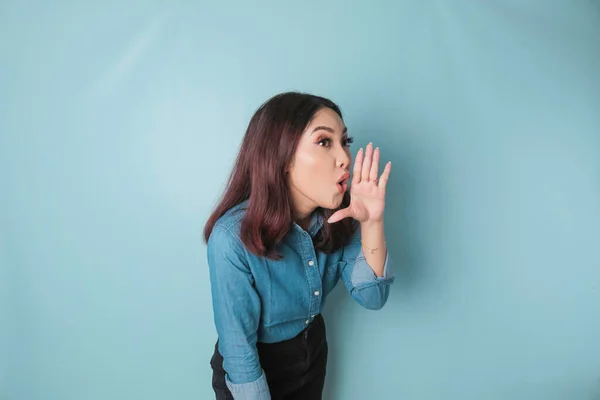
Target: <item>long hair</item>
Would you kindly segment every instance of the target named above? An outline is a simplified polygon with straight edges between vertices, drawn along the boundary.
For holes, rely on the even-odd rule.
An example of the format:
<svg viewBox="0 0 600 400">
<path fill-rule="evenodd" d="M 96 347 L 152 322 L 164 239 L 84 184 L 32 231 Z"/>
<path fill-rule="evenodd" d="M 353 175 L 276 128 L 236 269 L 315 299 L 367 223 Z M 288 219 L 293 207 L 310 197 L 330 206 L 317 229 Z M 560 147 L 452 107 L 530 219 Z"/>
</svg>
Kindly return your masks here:
<svg viewBox="0 0 600 400">
<path fill-rule="evenodd" d="M 274 259 L 280 258 L 276 248 L 291 228 L 293 220 L 293 212 L 289 186 L 286 171 L 293 160 L 301 135 L 318 111 L 323 108 L 330 108 L 342 118 L 342 113 L 339 107 L 329 99 L 309 94 L 294 92 L 288 92 L 276 95 L 260 106 L 250 120 L 226 188 L 220 201 L 207 221 L 204 230 L 204 240 L 207 241 L 218 219 L 235 206 L 248 200 L 247 209 L 241 222 L 240 235 L 242 242 L 248 251 L 256 255 Z M 350 218 L 346 218 L 334 225 L 326 223 L 314 240 L 314 245 L 321 251 L 329 253 L 347 244 L 358 225 Z M 325 222 L 335 210 L 318 208 L 316 212 L 320 213 Z M 346 191 L 340 209 L 349 205 L 350 195 Z"/>
</svg>

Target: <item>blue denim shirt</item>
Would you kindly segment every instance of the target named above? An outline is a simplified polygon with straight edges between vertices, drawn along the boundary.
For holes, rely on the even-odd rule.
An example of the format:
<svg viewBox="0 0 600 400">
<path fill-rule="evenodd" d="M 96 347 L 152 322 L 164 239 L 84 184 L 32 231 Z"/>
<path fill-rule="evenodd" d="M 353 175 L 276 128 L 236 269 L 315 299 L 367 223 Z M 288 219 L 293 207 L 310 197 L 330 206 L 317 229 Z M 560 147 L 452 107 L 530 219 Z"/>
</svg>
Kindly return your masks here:
<svg viewBox="0 0 600 400">
<path fill-rule="evenodd" d="M 218 348 L 223 357 L 223 367 L 226 372 L 226 384 L 236 399 L 261 400 L 270 398 L 269 390 L 264 372 L 261 367 L 256 346 L 257 341 L 271 343 L 289 339 L 300 333 L 323 308 L 327 296 L 341 278 L 350 294 L 360 305 L 368 309 L 380 309 L 387 301 L 390 285 L 394 279 L 391 260 L 387 254 L 383 277 L 377 277 L 364 258 L 360 241 L 360 228 L 355 234 L 348 245 L 331 254 L 322 253 L 314 248 L 312 239 L 322 227 L 323 221 L 315 214 L 308 232 L 295 223 L 278 248 L 284 258 L 276 261 L 251 254 L 243 245 L 240 238 L 240 227 L 244 212 L 245 202 L 231 210 L 218 220 L 209 238 L 207 251 L 215 324 L 219 339 Z"/>
</svg>

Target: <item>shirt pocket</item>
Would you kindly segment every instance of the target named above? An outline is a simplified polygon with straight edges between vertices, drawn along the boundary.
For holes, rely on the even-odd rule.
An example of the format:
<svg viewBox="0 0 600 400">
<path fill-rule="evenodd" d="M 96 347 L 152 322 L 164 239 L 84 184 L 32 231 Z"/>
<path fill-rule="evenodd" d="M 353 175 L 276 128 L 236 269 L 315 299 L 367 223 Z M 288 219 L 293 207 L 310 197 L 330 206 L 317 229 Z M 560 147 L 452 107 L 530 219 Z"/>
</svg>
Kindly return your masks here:
<svg viewBox="0 0 600 400">
<path fill-rule="evenodd" d="M 269 284 L 268 297 L 263 299 L 263 307 L 267 307 L 263 316 L 264 321 L 267 326 L 273 326 L 293 321 L 306 319 L 310 308 L 309 288 L 306 280 L 304 276 L 300 275 L 300 271 L 290 270 L 291 266 L 285 266 L 272 270 Z"/>
</svg>

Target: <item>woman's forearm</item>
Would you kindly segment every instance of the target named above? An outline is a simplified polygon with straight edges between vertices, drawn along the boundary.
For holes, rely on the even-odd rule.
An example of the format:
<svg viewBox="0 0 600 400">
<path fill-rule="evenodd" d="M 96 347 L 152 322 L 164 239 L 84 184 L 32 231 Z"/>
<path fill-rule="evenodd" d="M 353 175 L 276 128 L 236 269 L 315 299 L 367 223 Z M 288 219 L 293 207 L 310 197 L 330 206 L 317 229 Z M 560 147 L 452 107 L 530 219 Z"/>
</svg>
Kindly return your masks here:
<svg viewBox="0 0 600 400">
<path fill-rule="evenodd" d="M 371 222 L 369 221 L 362 222 L 361 225 L 362 249 L 366 260 L 368 264 L 373 270 L 376 276 L 381 277 L 384 273 L 384 268 L 387 252 L 383 220 Z"/>
</svg>

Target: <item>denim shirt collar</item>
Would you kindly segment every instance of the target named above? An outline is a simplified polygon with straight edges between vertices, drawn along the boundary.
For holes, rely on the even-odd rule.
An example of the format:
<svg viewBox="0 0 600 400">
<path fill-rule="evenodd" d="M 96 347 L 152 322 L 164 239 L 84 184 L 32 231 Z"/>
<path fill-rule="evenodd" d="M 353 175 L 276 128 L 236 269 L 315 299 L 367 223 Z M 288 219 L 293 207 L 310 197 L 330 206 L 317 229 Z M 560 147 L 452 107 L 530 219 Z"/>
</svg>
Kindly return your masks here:
<svg viewBox="0 0 600 400">
<path fill-rule="evenodd" d="M 312 215 L 311 219 L 311 223 L 309 227 L 308 232 L 309 233 L 311 237 L 316 237 L 315 236 L 323 226 L 323 218 L 320 213 L 315 211 Z"/>
<path fill-rule="evenodd" d="M 323 218 L 319 212 L 315 210 L 311 216 L 311 221 L 309 226 L 306 231 L 313 239 L 323 226 Z M 296 230 L 303 232 L 305 230 L 301 227 L 295 221 L 293 224 Z"/>
</svg>

